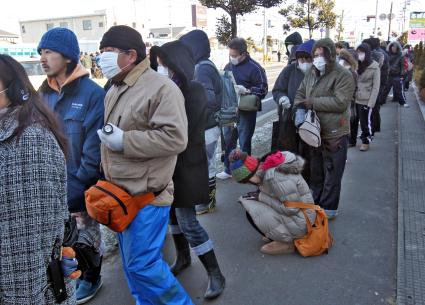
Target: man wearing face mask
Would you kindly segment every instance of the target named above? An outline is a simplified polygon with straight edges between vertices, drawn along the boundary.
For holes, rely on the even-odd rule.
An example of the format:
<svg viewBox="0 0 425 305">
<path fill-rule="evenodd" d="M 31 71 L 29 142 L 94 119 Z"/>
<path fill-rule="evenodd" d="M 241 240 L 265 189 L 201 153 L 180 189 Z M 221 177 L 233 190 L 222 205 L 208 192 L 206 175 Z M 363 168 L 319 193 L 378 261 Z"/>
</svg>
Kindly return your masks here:
<svg viewBox="0 0 425 305">
<path fill-rule="evenodd" d="M 286 150 L 298 154 L 306 150 L 299 147 L 305 143 L 300 142 L 296 129 L 294 119 L 294 109 L 293 107 L 295 95 L 298 88 L 304 78 L 305 73 L 312 67 L 312 60 L 311 53 L 315 40 L 310 40 L 300 45 L 299 45 L 295 54 L 297 61 L 289 65 L 283 69 L 276 81 L 272 92 L 274 100 L 278 106 L 279 128 L 277 146 L 272 148 L 272 150 Z M 304 171 L 304 177 L 308 182 L 308 176 L 307 171 Z M 305 155 L 301 155 L 307 160 Z"/>
<path fill-rule="evenodd" d="M 355 83 L 351 73 L 336 62 L 336 51 L 334 43 L 328 37 L 315 42 L 312 53 L 314 58 L 313 63 L 314 68 L 306 74 L 295 96 L 295 106 L 315 110 L 320 120 L 322 145 L 318 148 L 310 147 L 311 154 L 310 163 L 310 187 L 313 192 L 314 202 L 324 208 L 330 220 L 336 216 L 340 198 L 341 182 L 345 166 L 347 155 L 348 136 L 350 132 L 350 104 L 355 88 Z"/>
<path fill-rule="evenodd" d="M 85 203 L 84 192 L 101 178 L 100 165 L 100 142 L 96 132 L 103 124 L 103 115 L 104 109 L 103 102 L 105 94 L 101 87 L 89 79 L 89 73 L 79 62 L 79 47 L 76 35 L 67 28 L 53 28 L 44 34 L 38 46 L 42 68 L 47 75 L 47 79 L 42 84 L 39 91 L 50 108 L 57 114 L 61 121 L 69 143 L 67 162 L 67 200 L 69 210 L 76 219 L 79 232 L 79 240 L 83 240 L 87 237 L 91 240 L 90 245 L 100 255 L 104 254 L 99 224 L 88 215 Z M 82 304 L 94 297 L 102 285 L 100 265 L 86 271 L 78 281 L 76 295 L 78 304 Z"/>
<path fill-rule="evenodd" d="M 247 50 L 247 45 L 245 40 L 241 38 L 234 38 L 228 43 L 230 62 L 225 67 L 225 71 L 231 71 L 236 81 L 238 93 L 242 95 L 249 94 L 257 96 L 261 100 L 265 97 L 268 91 L 268 86 L 265 71 L 256 61 L 251 58 Z M 247 111 L 239 110 L 239 120 L 237 128 L 241 150 L 251 154 L 251 142 L 255 129 L 257 113 L 256 111 Z"/>
<path fill-rule="evenodd" d="M 172 274 L 161 253 L 166 234 L 171 203 L 173 202 L 173 185 L 172 178 L 178 154 L 185 150 L 188 138 L 188 128 L 183 95 L 174 82 L 151 69 L 149 59 L 146 58 L 146 47 L 139 32 L 127 26 L 113 26 L 104 34 L 100 44 L 101 55 L 100 64 L 103 74 L 111 80 L 112 85 L 105 98 L 105 123 L 109 124 L 110 131 L 97 130 L 102 143 L 101 148 L 102 166 L 106 179 L 123 188 L 133 196 L 150 192 L 155 193 L 155 200 L 140 210 L 132 222 L 118 237 L 123 267 L 130 290 L 137 304 L 192 304 L 190 298 Z"/>
</svg>

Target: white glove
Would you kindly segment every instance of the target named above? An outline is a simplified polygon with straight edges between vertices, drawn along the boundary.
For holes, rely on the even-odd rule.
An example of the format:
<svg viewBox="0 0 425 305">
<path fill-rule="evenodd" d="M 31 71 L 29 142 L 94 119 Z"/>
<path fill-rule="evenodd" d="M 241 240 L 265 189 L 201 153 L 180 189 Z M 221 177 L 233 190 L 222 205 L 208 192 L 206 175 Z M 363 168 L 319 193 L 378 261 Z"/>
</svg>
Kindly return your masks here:
<svg viewBox="0 0 425 305">
<path fill-rule="evenodd" d="M 113 132 L 110 134 L 106 134 L 100 129 L 97 130 L 97 133 L 102 143 L 106 145 L 107 147 L 113 151 L 123 151 L 123 137 L 124 133 L 123 130 L 114 125 L 110 123 L 109 123 L 113 128 Z"/>
<path fill-rule="evenodd" d="M 279 105 L 281 105 L 283 109 L 288 109 L 292 106 L 291 105 L 289 98 L 286 96 L 282 96 L 279 100 Z"/>
<path fill-rule="evenodd" d="M 247 94 L 251 91 L 249 90 L 243 86 L 241 85 L 235 85 L 235 90 L 237 94 L 242 95 Z"/>
</svg>

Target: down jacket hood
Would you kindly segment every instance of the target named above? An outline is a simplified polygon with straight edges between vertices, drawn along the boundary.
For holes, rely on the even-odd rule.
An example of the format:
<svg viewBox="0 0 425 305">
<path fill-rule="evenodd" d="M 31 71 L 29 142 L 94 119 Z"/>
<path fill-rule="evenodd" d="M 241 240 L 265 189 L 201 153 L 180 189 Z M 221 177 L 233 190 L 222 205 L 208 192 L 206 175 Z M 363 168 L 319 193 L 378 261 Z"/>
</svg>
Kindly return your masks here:
<svg viewBox="0 0 425 305">
<path fill-rule="evenodd" d="M 285 42 L 285 44 L 286 46 L 291 44 L 294 45 L 299 45 L 303 43 L 302 36 L 297 32 L 295 32 L 286 37 Z"/>
<path fill-rule="evenodd" d="M 356 59 L 348 50 L 344 49 L 343 49 L 340 51 L 339 58 L 344 60 L 349 63 L 353 70 L 357 70 L 358 64 L 357 60 Z"/>
<path fill-rule="evenodd" d="M 398 41 L 394 41 L 390 43 L 389 43 L 387 47 L 387 50 L 388 54 L 393 55 L 401 55 L 402 51 L 402 49 L 401 45 Z M 391 51 L 391 49 L 393 45 L 396 45 L 398 47 L 397 54 L 393 54 Z"/>
<path fill-rule="evenodd" d="M 325 38 L 317 41 L 313 47 L 312 52 L 313 55 L 315 51 L 315 50 L 320 47 L 328 49 L 330 53 L 330 62 L 335 62 L 336 58 L 336 48 L 334 42 L 329 38 Z"/>
<path fill-rule="evenodd" d="M 164 44 L 160 47 L 156 46 L 152 47 L 150 51 L 150 56 L 151 68 L 156 71 L 158 67 L 157 57 L 160 57 L 164 65 L 166 66 L 177 75 L 177 78 L 181 81 L 183 86 L 187 85 L 189 81 L 193 80 L 194 74 L 194 68 L 195 64 L 190 51 L 181 41 L 173 41 Z"/>
<path fill-rule="evenodd" d="M 285 162 L 279 165 L 276 169 L 278 171 L 284 174 L 301 174 L 302 171 L 305 163 L 305 161 L 303 158 L 288 151 L 284 151 L 286 152 L 282 152 L 285 156 Z"/>
<path fill-rule="evenodd" d="M 201 30 L 194 30 L 180 37 L 179 41 L 180 41 L 189 48 L 193 57 L 195 63 L 208 59 L 210 56 L 211 51 L 210 44 L 207 34 Z"/>
</svg>

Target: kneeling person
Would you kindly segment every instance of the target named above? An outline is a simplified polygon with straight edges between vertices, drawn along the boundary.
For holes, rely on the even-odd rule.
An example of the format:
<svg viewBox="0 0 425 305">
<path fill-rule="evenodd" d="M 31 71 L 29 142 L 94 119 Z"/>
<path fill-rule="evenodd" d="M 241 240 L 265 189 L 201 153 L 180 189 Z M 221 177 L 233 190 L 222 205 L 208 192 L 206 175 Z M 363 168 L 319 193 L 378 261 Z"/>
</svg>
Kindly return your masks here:
<svg viewBox="0 0 425 305">
<path fill-rule="evenodd" d="M 302 158 L 288 151 L 272 153 L 261 158 L 265 161 L 261 163 L 257 159 L 235 149 L 230 156 L 232 176 L 237 182 L 254 184 L 259 186 L 259 193 L 252 193 L 239 199 L 242 205 L 246 210 L 248 220 L 261 235 L 269 242 L 260 248 L 262 253 L 273 255 L 290 253 L 294 252 L 294 239 L 301 238 L 307 234 L 307 224 L 303 212 L 296 208 L 288 208 L 284 205 L 285 201 L 310 203 L 314 205 L 312 195 L 307 184 L 301 174 L 305 162 Z M 305 210 L 310 222 L 314 224 L 316 215 L 315 210 Z"/>
</svg>

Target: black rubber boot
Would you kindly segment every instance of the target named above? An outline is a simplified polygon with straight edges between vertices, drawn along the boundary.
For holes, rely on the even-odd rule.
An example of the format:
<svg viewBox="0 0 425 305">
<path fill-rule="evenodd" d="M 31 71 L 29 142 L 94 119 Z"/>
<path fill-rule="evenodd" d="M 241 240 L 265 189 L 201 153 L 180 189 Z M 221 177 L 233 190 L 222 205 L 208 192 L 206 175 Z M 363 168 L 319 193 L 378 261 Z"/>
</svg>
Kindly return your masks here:
<svg viewBox="0 0 425 305">
<path fill-rule="evenodd" d="M 200 255 L 199 258 L 206 270 L 208 275 L 208 286 L 204 296 L 205 299 L 213 299 L 218 297 L 223 291 L 225 287 L 225 279 L 221 272 L 213 249 L 203 255 Z"/>
<path fill-rule="evenodd" d="M 170 268 L 172 273 L 175 275 L 179 274 L 180 272 L 190 266 L 191 262 L 190 250 L 188 242 L 184 234 L 179 233 L 181 234 L 172 234 L 176 250 L 176 259 L 172 266 Z"/>
</svg>

